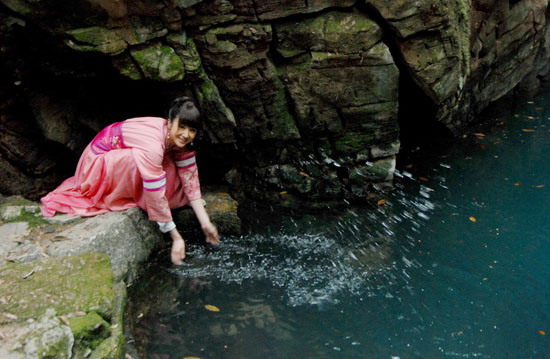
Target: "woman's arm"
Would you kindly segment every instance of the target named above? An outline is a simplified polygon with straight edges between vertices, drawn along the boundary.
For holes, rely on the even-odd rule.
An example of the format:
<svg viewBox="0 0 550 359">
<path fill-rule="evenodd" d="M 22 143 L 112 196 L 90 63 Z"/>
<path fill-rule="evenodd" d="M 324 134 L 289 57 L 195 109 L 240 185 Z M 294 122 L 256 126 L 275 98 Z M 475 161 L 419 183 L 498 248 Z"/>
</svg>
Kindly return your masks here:
<svg viewBox="0 0 550 359">
<path fill-rule="evenodd" d="M 217 229 L 211 222 L 208 213 L 207 213 L 203 203 L 203 200 L 199 198 L 191 201 L 190 204 L 200 224 L 204 234 L 207 242 L 214 245 L 218 245 L 220 243 L 219 239 L 219 235 Z"/>
<path fill-rule="evenodd" d="M 173 228 L 169 233 L 172 240 L 171 259 L 172 263 L 176 265 L 181 265 L 186 253 L 185 247 L 185 243 L 182 237 L 176 228 Z"/>
</svg>

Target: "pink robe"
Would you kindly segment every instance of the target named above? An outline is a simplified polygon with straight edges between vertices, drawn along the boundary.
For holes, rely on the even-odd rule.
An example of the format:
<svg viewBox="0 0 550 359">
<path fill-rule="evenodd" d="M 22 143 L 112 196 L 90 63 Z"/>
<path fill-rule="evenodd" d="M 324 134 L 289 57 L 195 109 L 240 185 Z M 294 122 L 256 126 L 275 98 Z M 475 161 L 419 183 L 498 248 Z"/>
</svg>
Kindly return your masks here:
<svg viewBox="0 0 550 359">
<path fill-rule="evenodd" d="M 198 173 L 195 158 L 195 153 L 183 150 L 178 152 L 166 151 L 167 124 L 165 119 L 154 117 L 131 118 L 125 121 L 112 124 L 101 131 L 86 148 L 81 156 L 74 176 L 67 179 L 56 189 L 41 199 L 42 205 L 42 214 L 48 218 L 59 212 L 80 216 L 93 216 L 111 211 L 120 211 L 139 206 L 146 211 L 150 220 L 161 222 L 172 222 L 170 209 L 180 207 L 201 197 Z"/>
</svg>

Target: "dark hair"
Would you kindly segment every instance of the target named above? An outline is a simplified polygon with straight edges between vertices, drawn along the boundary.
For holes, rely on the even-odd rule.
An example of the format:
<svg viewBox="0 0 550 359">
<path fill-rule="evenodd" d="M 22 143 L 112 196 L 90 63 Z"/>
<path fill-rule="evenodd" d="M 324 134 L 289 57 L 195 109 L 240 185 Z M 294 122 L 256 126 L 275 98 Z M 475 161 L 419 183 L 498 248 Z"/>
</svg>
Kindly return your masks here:
<svg viewBox="0 0 550 359">
<path fill-rule="evenodd" d="M 201 130 L 202 126 L 199 110 L 197 108 L 191 98 L 184 96 L 183 97 L 179 97 L 173 100 L 170 106 L 169 115 L 169 119 L 171 122 L 178 118 L 179 118 L 179 125 L 187 125 L 198 130 Z"/>
</svg>

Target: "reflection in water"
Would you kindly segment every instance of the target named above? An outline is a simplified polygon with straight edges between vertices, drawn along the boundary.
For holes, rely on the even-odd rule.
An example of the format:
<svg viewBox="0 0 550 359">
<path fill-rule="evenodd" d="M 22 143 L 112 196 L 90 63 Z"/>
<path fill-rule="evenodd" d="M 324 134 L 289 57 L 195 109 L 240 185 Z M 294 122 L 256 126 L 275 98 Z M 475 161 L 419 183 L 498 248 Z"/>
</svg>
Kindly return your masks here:
<svg viewBox="0 0 550 359">
<path fill-rule="evenodd" d="M 191 244 L 185 265 L 177 268 L 153 266 L 142 283 L 131 290 L 130 316 L 135 319 L 134 332 L 140 350 L 149 358 L 301 358 L 547 358 L 550 352 L 548 338 L 544 333 L 550 333 L 550 271 L 547 265 L 550 244 L 549 203 L 548 198 L 550 166 L 547 156 L 550 150 L 549 114 L 540 112 L 540 104 L 526 107 L 521 116 L 498 133 L 484 135 L 431 164 L 422 174 L 405 168 L 396 174 L 396 189 L 386 197 L 386 203 L 373 209 L 350 209 L 337 214 L 284 218 L 281 223 L 264 225 L 250 235 L 239 238 L 226 238 L 218 249 Z M 221 312 L 207 311 L 204 305 L 216 305 Z"/>
</svg>

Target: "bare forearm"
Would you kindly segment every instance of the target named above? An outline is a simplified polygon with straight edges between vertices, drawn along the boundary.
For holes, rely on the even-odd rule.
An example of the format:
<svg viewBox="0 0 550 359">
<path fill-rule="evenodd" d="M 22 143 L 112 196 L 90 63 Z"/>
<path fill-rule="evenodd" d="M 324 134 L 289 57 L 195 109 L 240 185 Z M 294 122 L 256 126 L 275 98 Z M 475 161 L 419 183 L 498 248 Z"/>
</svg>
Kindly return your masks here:
<svg viewBox="0 0 550 359">
<path fill-rule="evenodd" d="M 211 223 L 210 218 L 203 204 L 203 200 L 202 199 L 198 199 L 190 202 L 190 206 L 191 206 L 202 228 L 212 224 Z"/>
</svg>

